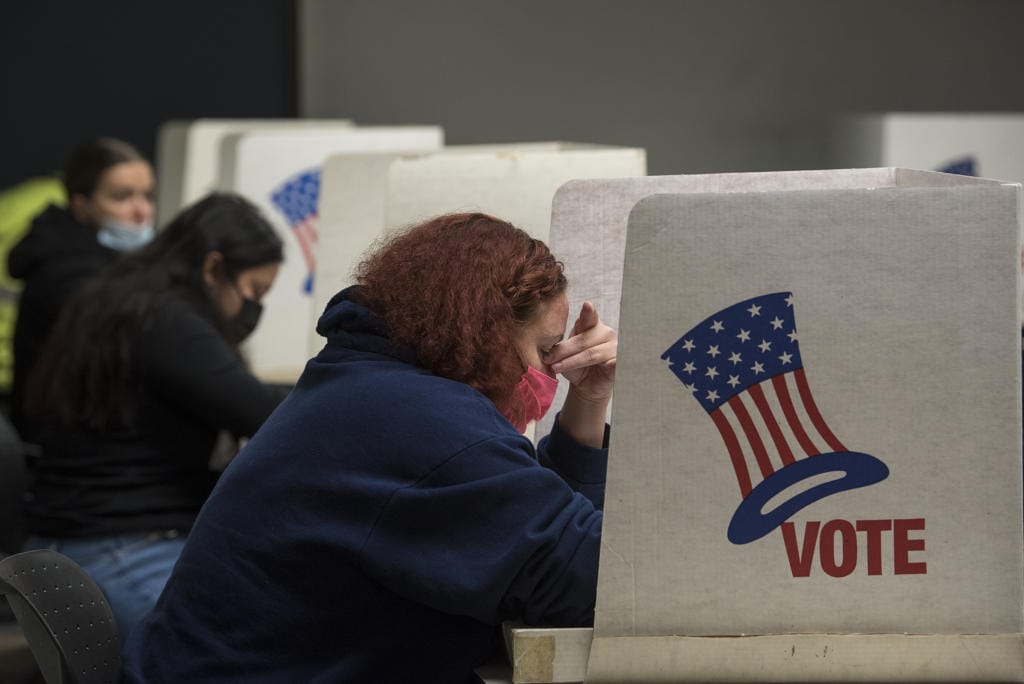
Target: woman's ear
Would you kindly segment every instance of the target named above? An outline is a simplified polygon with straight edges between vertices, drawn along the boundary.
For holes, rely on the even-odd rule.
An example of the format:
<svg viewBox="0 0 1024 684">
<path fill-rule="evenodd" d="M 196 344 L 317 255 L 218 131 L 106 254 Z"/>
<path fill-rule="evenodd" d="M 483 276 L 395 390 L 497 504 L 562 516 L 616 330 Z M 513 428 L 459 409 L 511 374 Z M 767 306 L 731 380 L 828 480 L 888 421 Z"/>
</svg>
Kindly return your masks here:
<svg viewBox="0 0 1024 684">
<path fill-rule="evenodd" d="M 85 195 L 81 193 L 74 193 L 68 199 L 68 210 L 77 222 L 89 226 L 93 223 L 89 210 L 89 198 Z"/>
<path fill-rule="evenodd" d="M 206 256 L 203 263 L 202 272 L 204 281 L 208 287 L 213 288 L 220 281 L 224 279 L 221 276 L 224 257 L 219 251 L 211 251 Z"/>
</svg>

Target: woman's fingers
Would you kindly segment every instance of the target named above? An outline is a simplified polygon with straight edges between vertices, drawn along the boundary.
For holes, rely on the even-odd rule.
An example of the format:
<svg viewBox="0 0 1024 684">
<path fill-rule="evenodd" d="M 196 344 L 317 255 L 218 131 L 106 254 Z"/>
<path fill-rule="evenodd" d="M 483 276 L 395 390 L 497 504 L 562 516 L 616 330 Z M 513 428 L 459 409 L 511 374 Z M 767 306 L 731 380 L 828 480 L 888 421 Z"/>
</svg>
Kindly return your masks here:
<svg viewBox="0 0 1024 684">
<path fill-rule="evenodd" d="M 591 366 L 601 365 L 616 359 L 617 343 L 613 334 L 612 338 L 592 344 L 579 345 L 577 352 L 569 349 L 560 350 L 559 361 L 549 362 L 552 370 L 558 373 L 562 373 Z M 574 350 L 578 345 L 573 345 Z M 552 356 L 556 353 L 552 350 Z M 567 340 L 564 345 L 571 340 Z"/>
<path fill-rule="evenodd" d="M 572 329 L 571 337 L 592 328 L 600 323 L 599 317 L 593 304 L 586 300 L 582 305 L 580 313 Z"/>
<path fill-rule="evenodd" d="M 602 323 L 594 306 L 589 301 L 584 303 L 569 338 L 557 344 L 543 359 L 556 373 L 569 372 L 583 368 L 604 364 L 615 359 L 617 351 L 617 332 L 612 328 Z"/>
</svg>

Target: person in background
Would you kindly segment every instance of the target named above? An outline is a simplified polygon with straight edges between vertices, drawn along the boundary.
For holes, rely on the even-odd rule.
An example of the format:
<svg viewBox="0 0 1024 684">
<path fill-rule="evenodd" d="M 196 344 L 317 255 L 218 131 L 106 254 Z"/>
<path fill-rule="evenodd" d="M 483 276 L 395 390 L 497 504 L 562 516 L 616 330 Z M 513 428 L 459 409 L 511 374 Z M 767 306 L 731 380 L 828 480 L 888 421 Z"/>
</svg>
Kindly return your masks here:
<svg viewBox="0 0 1024 684">
<path fill-rule="evenodd" d="M 27 234 L 8 254 L 8 272 L 14 278 L 25 281 L 19 302 L 13 342 L 14 364 L 11 397 L 11 418 L 23 438 L 30 439 L 24 419 L 24 403 L 28 377 L 63 305 L 87 280 L 95 276 L 121 252 L 138 248 L 153 238 L 153 198 L 154 178 L 151 164 L 130 144 L 110 137 L 86 141 L 72 151 L 62 172 L 68 203 L 66 209 L 52 204 L 35 218 Z"/>
<path fill-rule="evenodd" d="M 5 416 L 10 416 L 10 397 L 13 378 L 13 339 L 18 300 L 22 286 L 21 282 L 11 277 L 6 268 L 8 253 L 26 234 L 34 218 L 50 205 L 66 206 L 65 189 L 56 174 L 33 176 L 0 191 L 0 262 L 3 266 L 0 270 L 0 396 L 2 403 L 0 408 Z"/>
<path fill-rule="evenodd" d="M 236 195 L 214 194 L 183 210 L 151 243 L 115 262 L 66 304 L 32 375 L 26 407 L 41 452 L 26 513 L 30 535 L 24 549 L 51 548 L 77 561 L 96 581 L 107 595 L 122 638 L 156 600 L 180 551 L 194 519 L 217 479 L 208 462 L 220 430 L 240 436 L 251 436 L 278 405 L 284 393 L 262 383 L 247 370 L 238 348 L 260 319 L 261 300 L 273 283 L 283 256 L 282 241 L 254 205 Z"/>
<path fill-rule="evenodd" d="M 569 311 L 563 270 L 544 244 L 506 222 L 483 214 L 452 214 L 430 220 L 392 238 L 360 265 L 356 285 L 334 296 L 316 327 L 327 344 L 310 362 L 290 395 L 226 472 L 198 518 L 179 561 L 157 605 L 129 637 L 124 653 L 123 682 L 479 682 L 473 671 L 500 647 L 500 622 L 516 618 L 532 624 L 583 625 L 593 620 L 608 436 L 605 420 L 614 377 L 617 337 L 587 302 L 565 337 Z M 561 373 L 571 386 L 551 433 L 536 446 L 521 432 L 548 411 Z"/>
</svg>

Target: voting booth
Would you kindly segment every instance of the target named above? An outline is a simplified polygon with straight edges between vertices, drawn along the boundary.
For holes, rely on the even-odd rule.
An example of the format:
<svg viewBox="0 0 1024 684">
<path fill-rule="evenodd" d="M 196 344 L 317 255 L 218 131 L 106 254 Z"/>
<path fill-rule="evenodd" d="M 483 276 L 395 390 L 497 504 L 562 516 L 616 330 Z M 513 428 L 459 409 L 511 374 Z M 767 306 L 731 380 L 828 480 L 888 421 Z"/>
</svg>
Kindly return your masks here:
<svg viewBox="0 0 1024 684">
<path fill-rule="evenodd" d="M 871 166 L 895 166 L 937 170 L 951 173 L 1000 179 L 1013 182 L 1024 182 L 1024 114 L 1012 112 L 891 112 L 853 115 L 838 118 L 831 127 L 830 152 L 833 162 L 842 165 Z"/>
<path fill-rule="evenodd" d="M 558 190 L 553 201 L 550 246 L 553 252 L 568 264 L 570 311 L 578 311 L 584 300 L 593 302 L 602 319 L 613 327 L 618 327 L 627 218 L 632 207 L 645 196 L 658 193 L 723 193 L 801 189 L 832 189 L 885 187 L 897 185 L 949 185 L 964 182 L 958 176 L 903 168 L 884 167 L 836 170 L 820 170 L 783 172 L 699 174 L 635 178 L 581 179 L 568 182 Z M 553 424 L 553 416 L 547 416 L 538 423 L 538 433 L 545 434 Z M 554 405 L 561 405 L 568 387 L 560 386 Z"/>
<path fill-rule="evenodd" d="M 646 158 L 644 149 L 559 142 L 544 142 L 503 145 L 454 146 L 438 151 L 412 155 L 339 156 L 328 158 L 324 167 L 321 212 L 321 238 L 317 253 L 323 256 L 315 286 L 316 311 L 320 313 L 335 293 L 351 284 L 353 271 L 366 250 L 380 237 L 393 230 L 405 227 L 440 214 L 458 211 L 483 211 L 508 221 L 547 243 L 550 236 L 552 200 L 559 187 L 574 178 L 633 177 L 646 174 Z M 584 259 L 576 269 L 601 269 L 606 261 L 622 260 L 618 253 L 600 254 L 602 248 L 585 233 L 578 233 L 577 251 Z M 323 341 L 316 337 L 312 354 Z"/>
<path fill-rule="evenodd" d="M 829 139 L 829 155 L 834 165 L 843 166 L 895 166 L 928 169 L 963 175 L 996 178 L 1010 182 L 1024 182 L 1024 114 L 1008 112 L 891 112 L 850 115 L 837 118 L 832 124 Z M 1019 317 L 1024 321 L 1024 297 Z"/>
<path fill-rule="evenodd" d="M 289 383 L 297 379 L 309 357 L 310 341 L 317 317 L 313 305 L 314 283 L 330 265 L 333 257 L 329 250 L 318 258 L 322 228 L 319 215 L 322 164 L 330 156 L 421 152 L 440 149 L 443 144 L 443 131 L 437 126 L 382 126 L 378 127 L 350 127 L 327 132 L 301 129 L 285 131 L 251 131 L 225 136 L 219 176 L 223 189 L 237 192 L 252 201 L 276 228 L 285 244 L 285 257 L 273 286 L 263 300 L 265 312 L 259 326 L 242 348 L 254 373 L 266 381 Z"/>
<path fill-rule="evenodd" d="M 158 226 L 165 224 L 181 209 L 222 186 L 219 176 L 224 142 L 227 137 L 249 131 L 297 130 L 324 131 L 351 128 L 355 123 L 346 119 L 196 119 L 192 120 L 174 120 L 163 123 L 158 131 L 156 155 L 156 209 Z"/>
<path fill-rule="evenodd" d="M 1022 548 L 1021 335 L 1017 320 L 1022 188 L 1015 184 L 903 169 L 877 169 L 575 181 L 560 189 L 553 206 L 552 244 L 573 231 L 622 246 L 622 266 L 570 278 L 571 300 L 602 300 L 608 320 L 620 291 L 618 366 L 594 630 L 510 626 L 507 635 L 515 682 L 631 682 L 1024 681 L 1024 552 Z"/>
</svg>

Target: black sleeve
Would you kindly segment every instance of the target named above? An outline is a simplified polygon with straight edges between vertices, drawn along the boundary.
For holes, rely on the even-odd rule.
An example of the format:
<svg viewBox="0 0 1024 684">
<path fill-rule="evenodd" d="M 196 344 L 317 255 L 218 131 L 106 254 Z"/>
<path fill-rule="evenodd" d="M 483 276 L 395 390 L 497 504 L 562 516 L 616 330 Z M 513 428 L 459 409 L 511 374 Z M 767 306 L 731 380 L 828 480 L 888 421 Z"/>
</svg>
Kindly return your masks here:
<svg viewBox="0 0 1024 684">
<path fill-rule="evenodd" d="M 139 335 L 139 366 L 145 384 L 156 394 L 214 428 L 229 430 L 239 436 L 252 436 L 285 396 L 284 390 L 266 385 L 251 374 L 210 321 L 180 300 L 168 300 L 147 320 Z"/>
</svg>

